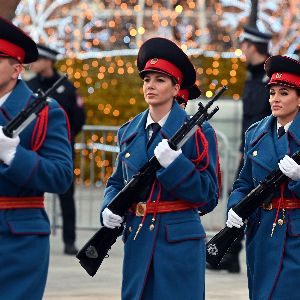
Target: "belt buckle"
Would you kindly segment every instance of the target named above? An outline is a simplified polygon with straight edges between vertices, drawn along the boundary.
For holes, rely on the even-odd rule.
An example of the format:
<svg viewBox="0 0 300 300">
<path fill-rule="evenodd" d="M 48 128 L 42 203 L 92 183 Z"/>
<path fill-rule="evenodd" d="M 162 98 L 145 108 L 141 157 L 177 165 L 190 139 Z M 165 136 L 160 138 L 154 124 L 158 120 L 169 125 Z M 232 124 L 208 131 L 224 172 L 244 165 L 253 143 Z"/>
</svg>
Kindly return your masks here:
<svg viewBox="0 0 300 300">
<path fill-rule="evenodd" d="M 145 215 L 146 207 L 146 203 L 142 202 L 138 202 L 140 203 L 137 203 L 135 213 L 136 216 L 140 216 L 141 217 Z"/>
<path fill-rule="evenodd" d="M 272 202 L 268 203 L 263 203 L 263 205 L 262 205 L 264 210 L 270 211 L 271 209 L 272 211 Z"/>
</svg>

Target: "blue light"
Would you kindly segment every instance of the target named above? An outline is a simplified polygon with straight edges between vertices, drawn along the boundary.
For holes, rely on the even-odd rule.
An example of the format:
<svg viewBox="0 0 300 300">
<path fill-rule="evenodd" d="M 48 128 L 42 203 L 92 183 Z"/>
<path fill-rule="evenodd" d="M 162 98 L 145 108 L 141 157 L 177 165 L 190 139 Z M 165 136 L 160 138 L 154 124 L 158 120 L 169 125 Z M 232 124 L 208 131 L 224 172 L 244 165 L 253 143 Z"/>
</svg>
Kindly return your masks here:
<svg viewBox="0 0 300 300">
<path fill-rule="evenodd" d="M 123 39 L 124 43 L 128 43 L 126 44 L 130 43 L 130 38 L 127 36 L 126 35 Z"/>
</svg>

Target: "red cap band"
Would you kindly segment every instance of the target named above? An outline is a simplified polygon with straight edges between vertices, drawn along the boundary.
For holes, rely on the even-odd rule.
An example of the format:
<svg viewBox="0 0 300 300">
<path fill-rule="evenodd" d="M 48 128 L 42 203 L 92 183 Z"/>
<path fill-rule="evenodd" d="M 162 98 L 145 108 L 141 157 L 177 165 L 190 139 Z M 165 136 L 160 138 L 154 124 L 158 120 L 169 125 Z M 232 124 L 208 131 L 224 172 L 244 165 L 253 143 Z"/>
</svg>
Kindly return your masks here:
<svg viewBox="0 0 300 300">
<path fill-rule="evenodd" d="M 188 89 L 181 89 L 183 90 L 179 90 L 178 94 L 176 96 L 180 97 L 187 103 L 188 101 L 189 93 Z"/>
<path fill-rule="evenodd" d="M 164 59 L 152 58 L 146 63 L 145 68 L 140 72 L 151 71 L 156 71 L 164 73 L 167 75 L 174 77 L 177 82 L 177 83 L 181 85 L 183 79 L 183 75 L 181 71 L 175 65 Z"/>
<path fill-rule="evenodd" d="M 0 39 L 0 57 L 2 52 L 5 56 L 8 56 L 14 58 L 20 62 L 21 63 L 23 63 L 25 55 L 25 50 L 20 47 L 6 40 Z"/>
<path fill-rule="evenodd" d="M 289 73 L 277 72 L 275 73 L 273 73 L 270 81 L 268 84 L 268 85 L 273 84 L 285 84 L 292 87 L 296 88 L 300 88 L 300 76 L 293 74 Z"/>
</svg>

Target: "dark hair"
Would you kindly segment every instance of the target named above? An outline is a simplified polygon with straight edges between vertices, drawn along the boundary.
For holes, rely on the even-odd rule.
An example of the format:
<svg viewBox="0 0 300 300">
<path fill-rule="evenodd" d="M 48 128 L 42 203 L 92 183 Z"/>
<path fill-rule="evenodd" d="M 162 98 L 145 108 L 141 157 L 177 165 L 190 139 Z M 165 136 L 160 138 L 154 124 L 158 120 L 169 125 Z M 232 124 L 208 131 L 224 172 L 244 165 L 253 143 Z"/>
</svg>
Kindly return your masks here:
<svg viewBox="0 0 300 300">
<path fill-rule="evenodd" d="M 262 55 L 269 55 L 268 48 L 268 44 L 262 43 L 252 43 L 255 47 L 258 53 Z"/>
<path fill-rule="evenodd" d="M 21 64 L 18 60 L 12 57 L 9 56 L 5 58 L 8 58 L 9 63 L 12 65 L 17 64 Z"/>
<path fill-rule="evenodd" d="M 183 98 L 179 96 L 175 96 L 175 100 L 179 103 L 177 104 L 186 104 L 186 103 Z"/>
<path fill-rule="evenodd" d="M 173 84 L 174 85 L 178 84 L 177 80 L 172 76 L 170 76 L 171 80 Z"/>
<path fill-rule="evenodd" d="M 296 89 L 296 92 L 297 96 L 300 96 L 300 89 Z"/>
</svg>

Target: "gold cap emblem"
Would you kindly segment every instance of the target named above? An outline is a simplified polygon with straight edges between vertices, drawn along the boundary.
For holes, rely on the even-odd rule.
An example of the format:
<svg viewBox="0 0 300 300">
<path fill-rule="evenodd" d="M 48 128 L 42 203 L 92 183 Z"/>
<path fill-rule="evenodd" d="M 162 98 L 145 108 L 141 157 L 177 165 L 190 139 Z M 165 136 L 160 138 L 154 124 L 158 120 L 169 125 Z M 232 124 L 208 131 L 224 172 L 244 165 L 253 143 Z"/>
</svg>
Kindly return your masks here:
<svg viewBox="0 0 300 300">
<path fill-rule="evenodd" d="M 150 64 L 156 64 L 158 60 L 158 58 L 153 58 L 152 60 L 151 58 Z"/>
<path fill-rule="evenodd" d="M 282 77 L 282 73 L 276 73 L 275 77 L 276 79 L 280 79 Z"/>
</svg>

